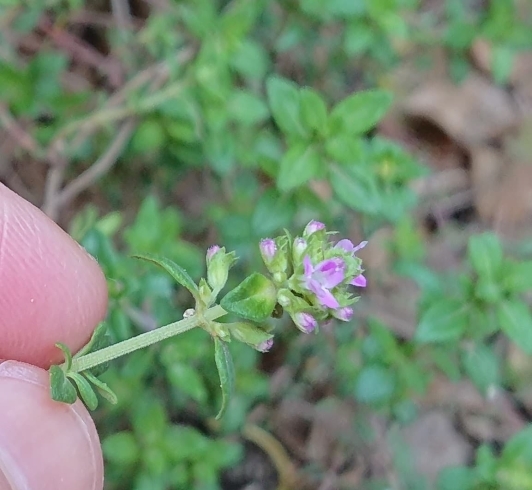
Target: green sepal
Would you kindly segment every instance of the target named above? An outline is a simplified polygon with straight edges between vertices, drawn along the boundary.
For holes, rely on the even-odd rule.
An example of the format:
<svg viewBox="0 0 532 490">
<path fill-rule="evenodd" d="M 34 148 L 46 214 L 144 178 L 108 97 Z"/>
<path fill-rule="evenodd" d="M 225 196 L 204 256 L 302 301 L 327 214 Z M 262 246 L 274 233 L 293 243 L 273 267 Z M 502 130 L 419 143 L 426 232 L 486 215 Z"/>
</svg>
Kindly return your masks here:
<svg viewBox="0 0 532 490">
<path fill-rule="evenodd" d="M 212 305 L 216 298 L 217 293 L 215 295 L 207 282 L 204 278 L 201 278 L 199 282 L 199 296 L 203 304 L 208 307 Z"/>
<path fill-rule="evenodd" d="M 63 352 L 65 360 L 65 370 L 68 371 L 71 369 L 72 361 L 72 354 L 69 348 L 66 344 L 59 342 L 54 345 L 58 348 Z"/>
<path fill-rule="evenodd" d="M 99 394 L 113 405 L 117 405 L 118 399 L 116 395 L 107 384 L 103 382 L 97 378 L 89 372 L 84 373 L 86 379 L 92 383 L 96 388 Z"/>
<path fill-rule="evenodd" d="M 187 289 L 197 301 L 199 298 L 199 289 L 197 285 L 185 269 L 184 269 L 169 259 L 151 254 L 136 254 L 132 257 L 154 263 L 162 268 L 172 276 L 176 282 Z"/>
<path fill-rule="evenodd" d="M 207 282 L 216 294 L 224 287 L 227 281 L 229 271 L 237 261 L 235 252 L 226 252 L 224 247 L 223 247 L 215 253 L 210 259 L 207 259 Z"/>
<path fill-rule="evenodd" d="M 221 301 L 220 304 L 226 311 L 234 314 L 242 318 L 259 323 L 265 321 L 272 313 L 276 304 L 276 289 L 274 284 L 267 278 L 261 274 L 257 273 L 253 273 L 235 288 L 228 293 Z"/>
<path fill-rule="evenodd" d="M 52 365 L 49 370 L 50 386 L 50 394 L 52 399 L 56 401 L 71 404 L 75 403 L 77 399 L 77 393 L 75 388 L 71 381 L 66 376 L 64 371 L 57 365 Z"/>
<path fill-rule="evenodd" d="M 74 372 L 67 373 L 67 375 L 76 385 L 81 398 L 89 410 L 93 411 L 97 408 L 98 404 L 98 400 L 96 395 L 93 389 L 88 381 L 84 378 L 82 374 Z"/>
<path fill-rule="evenodd" d="M 266 342 L 274 337 L 273 335 L 260 328 L 261 327 L 245 322 L 236 322 L 227 324 L 226 324 L 231 334 L 235 339 L 248 345 L 258 350 L 257 347 Z"/>
<path fill-rule="evenodd" d="M 215 360 L 219 375 L 220 381 L 220 385 L 222 392 L 222 405 L 216 417 L 217 420 L 221 418 L 227 409 L 231 397 L 234 391 L 235 377 L 234 364 L 227 343 L 216 337 L 214 337 L 215 347 Z"/>
</svg>

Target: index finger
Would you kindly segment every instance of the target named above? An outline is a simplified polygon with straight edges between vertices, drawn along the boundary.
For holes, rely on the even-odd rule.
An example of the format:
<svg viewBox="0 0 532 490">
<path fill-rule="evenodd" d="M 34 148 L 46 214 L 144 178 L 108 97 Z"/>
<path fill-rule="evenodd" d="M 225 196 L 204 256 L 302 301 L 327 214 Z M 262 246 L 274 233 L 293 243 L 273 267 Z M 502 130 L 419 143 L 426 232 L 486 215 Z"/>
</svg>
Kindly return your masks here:
<svg viewBox="0 0 532 490">
<path fill-rule="evenodd" d="M 105 278 L 96 261 L 85 252 L 70 236 L 38 209 L 0 183 L 0 358 L 22 361 L 45 368 L 62 360 L 62 355 L 55 346 L 55 342 L 63 342 L 74 352 L 80 349 L 88 340 L 96 325 L 104 318 L 107 306 L 107 290 Z"/>
</svg>

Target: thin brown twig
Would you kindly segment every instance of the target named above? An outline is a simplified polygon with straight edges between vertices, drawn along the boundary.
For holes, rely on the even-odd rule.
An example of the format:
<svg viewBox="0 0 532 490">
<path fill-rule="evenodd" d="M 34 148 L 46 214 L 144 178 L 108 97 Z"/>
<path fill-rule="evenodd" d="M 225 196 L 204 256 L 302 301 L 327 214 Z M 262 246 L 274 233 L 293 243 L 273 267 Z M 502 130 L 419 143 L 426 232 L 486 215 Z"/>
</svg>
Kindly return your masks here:
<svg viewBox="0 0 532 490">
<path fill-rule="evenodd" d="M 137 123 L 133 118 L 123 123 L 116 136 L 105 152 L 97 161 L 68 184 L 65 187 L 58 195 L 56 199 L 58 206 L 63 206 L 69 202 L 108 172 L 117 161 L 123 149 L 127 143 Z"/>
<path fill-rule="evenodd" d="M 107 56 L 105 56 L 77 37 L 62 29 L 56 28 L 49 19 L 44 19 L 39 26 L 42 31 L 54 42 L 57 47 L 69 53 L 72 58 L 76 59 L 85 64 L 93 67 L 107 76 L 110 84 L 114 87 L 120 86 L 123 82 L 123 70 L 119 61 Z"/>
<path fill-rule="evenodd" d="M 8 108 L 4 105 L 0 104 L 0 124 L 4 127 L 11 137 L 15 139 L 20 146 L 38 159 L 42 159 L 44 155 L 44 151 L 31 135 L 23 129 L 11 114 Z"/>
<path fill-rule="evenodd" d="M 131 24 L 131 15 L 128 2 L 121 0 L 111 0 L 111 4 L 113 16 L 115 20 L 116 24 L 124 39 L 128 31 Z"/>
<path fill-rule="evenodd" d="M 71 148 L 76 148 L 104 123 L 122 119 L 135 114 L 136 112 L 153 108 L 158 99 L 164 99 L 181 91 L 180 85 L 176 84 L 171 85 L 148 97 L 141 102 L 139 107 L 134 108 L 122 107 L 116 107 L 125 102 L 130 94 L 152 80 L 151 90 L 161 85 L 168 76 L 169 68 L 167 61 L 153 65 L 140 72 L 128 82 L 118 91 L 107 100 L 104 108 L 91 114 L 85 118 L 73 121 L 59 130 L 50 146 L 55 152 L 63 148 L 65 138 L 74 132 L 79 133 L 71 144 Z M 177 56 L 178 63 L 185 63 L 193 57 L 195 51 L 191 49 L 184 49 Z"/>
<path fill-rule="evenodd" d="M 52 220 L 57 221 L 59 213 L 59 204 L 57 198 L 63 182 L 66 165 L 55 165 L 49 168 L 46 178 L 43 204 L 41 208 L 43 212 L 49 216 Z"/>
<path fill-rule="evenodd" d="M 94 25 L 109 28 L 114 27 L 115 21 L 109 13 L 103 13 L 87 10 L 81 10 L 73 13 L 71 17 L 70 16 L 67 23 L 71 24 Z M 142 28 L 143 22 L 139 19 L 130 18 L 128 27 L 135 28 Z"/>
<path fill-rule="evenodd" d="M 129 93 L 150 81 L 149 91 L 155 91 L 167 80 L 169 72 L 169 65 L 158 63 L 141 72 L 113 96 L 109 100 L 105 108 L 93 113 L 85 118 L 66 125 L 58 133 L 48 148 L 48 157 L 58 163 L 57 168 L 50 168 L 47 180 L 47 190 L 43 210 L 55 221 L 58 217 L 61 207 L 72 201 L 75 197 L 88 188 L 109 171 L 117 161 L 123 149 L 135 128 L 137 123 L 136 116 L 140 113 L 151 110 L 179 94 L 184 89 L 184 84 L 180 82 L 171 83 L 164 88 L 146 97 L 135 107 L 119 106 L 120 102 L 124 101 Z M 68 184 L 61 190 L 63 174 L 66 165 L 57 158 L 64 153 L 64 149 L 67 144 L 67 137 L 74 132 L 79 132 L 74 141 L 74 148 L 89 137 L 95 130 L 103 125 L 126 119 L 122 124 L 117 134 L 103 155 L 91 166 Z M 179 55 L 180 61 L 184 62 L 191 58 L 194 50 L 186 50 Z"/>
</svg>

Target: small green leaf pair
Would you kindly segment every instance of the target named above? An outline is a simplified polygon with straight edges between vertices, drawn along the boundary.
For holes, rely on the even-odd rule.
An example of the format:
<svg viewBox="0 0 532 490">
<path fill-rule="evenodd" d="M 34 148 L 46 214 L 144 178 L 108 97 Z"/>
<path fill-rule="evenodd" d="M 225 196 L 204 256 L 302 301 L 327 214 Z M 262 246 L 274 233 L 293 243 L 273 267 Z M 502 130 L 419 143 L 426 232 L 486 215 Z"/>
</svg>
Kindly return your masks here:
<svg viewBox="0 0 532 490">
<path fill-rule="evenodd" d="M 107 332 L 107 327 L 105 323 L 101 323 L 97 328 L 93 334 L 90 341 L 73 357 L 70 350 L 64 343 L 57 343 L 56 345 L 63 353 L 65 358 L 65 362 L 62 366 L 56 365 L 52 365 L 49 370 L 50 382 L 50 393 L 53 400 L 70 404 L 74 404 L 78 397 L 78 393 L 86 405 L 91 410 L 95 410 L 98 405 L 98 399 L 94 389 L 103 397 L 113 404 L 117 403 L 116 395 L 113 392 L 105 383 L 99 380 L 96 376 L 102 373 L 107 367 L 108 363 L 102 364 L 93 369 L 82 372 L 78 372 L 73 369 L 73 365 L 76 359 L 86 354 L 103 348 L 109 346 L 109 338 Z"/>
</svg>

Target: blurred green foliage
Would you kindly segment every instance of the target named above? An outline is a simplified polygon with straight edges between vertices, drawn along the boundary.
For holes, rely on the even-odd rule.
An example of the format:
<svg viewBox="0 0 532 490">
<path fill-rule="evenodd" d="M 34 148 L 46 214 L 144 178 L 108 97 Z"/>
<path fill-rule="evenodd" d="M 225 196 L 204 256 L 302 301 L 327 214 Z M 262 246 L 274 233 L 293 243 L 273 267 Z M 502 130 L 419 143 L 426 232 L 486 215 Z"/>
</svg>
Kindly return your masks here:
<svg viewBox="0 0 532 490">
<path fill-rule="evenodd" d="M 426 247 L 411 214 L 417 203 L 411 182 L 427 173 L 427 168 L 396 143 L 376 135 L 374 129 L 393 103 L 385 85 L 386 75 L 400 60 L 404 50 L 443 45 L 449 54 L 451 72 L 460 80 L 468 73 L 467 53 L 475 39 L 487 39 L 493 46 L 492 74 L 497 83 L 507 82 L 515 54 L 532 46 L 531 23 L 512 0 L 492 0 L 480 9 L 473 1 L 445 0 L 442 10 L 426 11 L 420 0 L 172 0 L 161 10 L 154 9 L 136 29 L 107 28 L 102 36 L 111 56 L 121 61 L 127 83 L 111 90 L 103 66 L 93 67 L 97 82 L 64 84 L 73 66 L 62 50 L 48 42 L 24 61 L 4 29 L 0 31 L 0 94 L 12 117 L 25 122 L 36 143 L 32 156 L 43 160 L 52 148 L 60 147 L 71 179 L 83 172 L 117 136 L 116 123 L 133 117 L 135 128 L 114 169 L 97 184 L 106 212 L 95 206 L 84 207 L 69 224 L 69 233 L 96 257 L 108 280 L 110 302 L 107 320 L 114 343 L 181 318 L 191 298 L 164 273 L 129 257 L 137 253 L 161 254 L 183 266 L 195 280 L 205 273 L 205 248 L 216 241 L 241 257 L 229 280 L 232 287 L 259 265 L 257 239 L 319 219 L 342 231 L 356 229 L 366 238 L 385 225 L 394 231 L 388 244 L 393 275 L 422 289 L 416 333 L 412 339 L 397 338 L 386 324 L 371 315 L 360 314 L 348 325 L 336 326 L 328 343 L 317 337 L 309 344 L 297 342 L 295 332 L 278 335 L 279 350 L 296 374 L 290 393 L 304 394 L 314 382 L 327 382 L 338 396 L 351 399 L 404 425 L 416 418 L 416 404 L 437 372 L 455 380 L 468 377 L 483 395 L 523 383 L 508 375 L 495 342 L 502 336 L 532 355 L 532 317 L 525 293 L 532 289 L 532 262 L 509 257 L 498 238 L 490 233 L 471 237 L 463 273 L 436 273 L 426 266 Z M 118 405 L 102 405 L 95 414 L 106 460 L 106 489 L 221 489 L 220 472 L 240 462 L 244 454 L 240 432 L 250 411 L 260 403 L 270 403 L 270 382 L 258 353 L 242 344 L 231 343 L 236 373 L 235 395 L 224 418 L 217 424 L 211 418 L 221 403 L 212 343 L 204 332 L 195 330 L 114 362 L 102 378 L 118 394 Z M 478 448 L 475 465 L 445 470 L 438 483 L 440 490 L 532 489 L 530 429 L 523 430 L 496 455 L 488 445 Z M 0 18 L 19 36 L 27 35 L 49 18 L 58 29 L 93 6 L 82 0 L 34 2 L 0 0 Z"/>
</svg>

